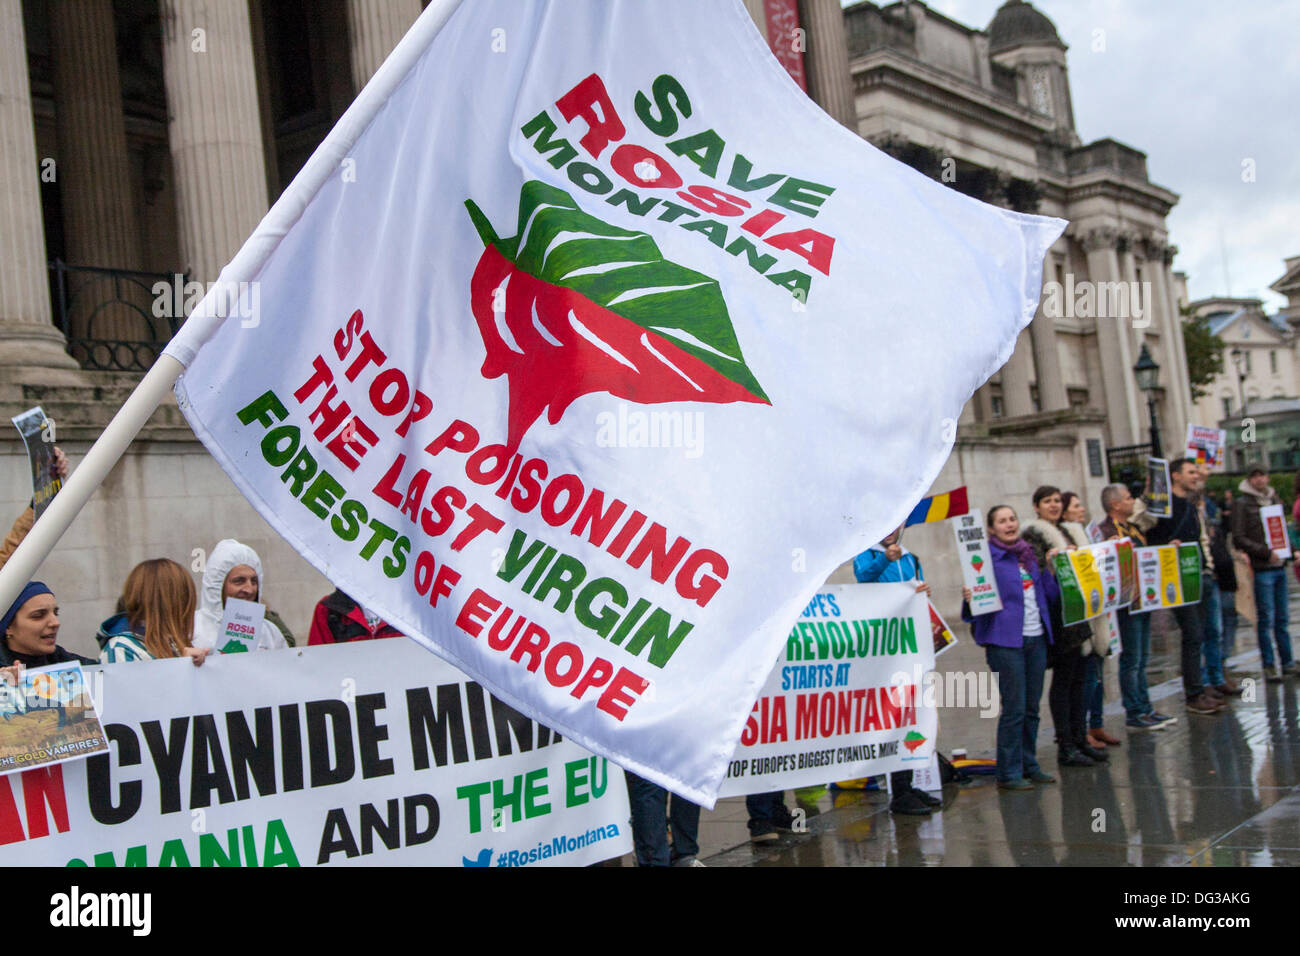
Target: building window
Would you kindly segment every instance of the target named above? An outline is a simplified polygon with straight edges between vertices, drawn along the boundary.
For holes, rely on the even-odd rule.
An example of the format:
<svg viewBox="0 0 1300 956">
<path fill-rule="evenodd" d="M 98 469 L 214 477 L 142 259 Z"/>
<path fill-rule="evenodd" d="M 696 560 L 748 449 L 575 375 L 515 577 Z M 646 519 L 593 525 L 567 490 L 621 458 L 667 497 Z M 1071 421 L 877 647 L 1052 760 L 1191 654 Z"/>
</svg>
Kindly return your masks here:
<svg viewBox="0 0 1300 956">
<path fill-rule="evenodd" d="M 1269 352 L 1270 370 L 1271 374 L 1276 375 L 1278 372 L 1277 354 L 1275 350 L 1270 350 Z"/>
<path fill-rule="evenodd" d="M 991 403 L 992 413 L 994 418 L 1000 418 L 1004 416 L 1003 408 L 1003 404 L 1001 396 L 991 396 Z"/>
<path fill-rule="evenodd" d="M 1069 404 L 1071 408 L 1082 408 L 1087 406 L 1089 397 L 1088 389 L 1079 388 L 1067 388 L 1067 396 Z"/>
<path fill-rule="evenodd" d="M 1065 284 L 1065 277 L 1064 265 L 1060 262 L 1056 262 L 1055 267 L 1055 272 L 1056 282 L 1063 288 Z"/>
<path fill-rule="evenodd" d="M 1229 397 L 1224 397 L 1221 399 L 1223 408 L 1223 418 L 1229 418 L 1232 414 L 1232 399 Z"/>
<path fill-rule="evenodd" d="M 1252 352 L 1249 350 L 1243 350 L 1245 361 L 1245 366 L 1246 374 L 1249 375 L 1253 373 L 1252 362 Z"/>
</svg>

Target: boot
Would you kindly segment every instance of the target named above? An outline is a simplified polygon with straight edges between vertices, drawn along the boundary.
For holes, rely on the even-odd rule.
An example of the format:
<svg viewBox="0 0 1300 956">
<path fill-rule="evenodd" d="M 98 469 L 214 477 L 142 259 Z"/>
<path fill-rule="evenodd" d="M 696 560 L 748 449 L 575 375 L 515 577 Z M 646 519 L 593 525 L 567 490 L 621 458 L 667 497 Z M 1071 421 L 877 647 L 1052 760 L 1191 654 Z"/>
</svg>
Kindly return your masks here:
<svg viewBox="0 0 1300 956">
<path fill-rule="evenodd" d="M 1060 747 L 1058 751 L 1058 762 L 1061 767 L 1085 767 L 1094 766 L 1096 762 L 1074 745 L 1066 745 Z"/>
<path fill-rule="evenodd" d="M 1108 755 L 1104 749 L 1098 749 L 1081 742 L 1076 745 L 1081 752 L 1096 763 L 1103 763 L 1108 761 Z"/>
</svg>

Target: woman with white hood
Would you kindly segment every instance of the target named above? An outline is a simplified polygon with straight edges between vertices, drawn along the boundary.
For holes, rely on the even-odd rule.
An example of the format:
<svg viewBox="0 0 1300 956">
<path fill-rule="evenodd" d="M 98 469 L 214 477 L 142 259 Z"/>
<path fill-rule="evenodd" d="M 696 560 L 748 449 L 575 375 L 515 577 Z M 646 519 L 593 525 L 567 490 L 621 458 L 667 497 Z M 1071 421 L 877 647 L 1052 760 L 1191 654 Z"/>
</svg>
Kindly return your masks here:
<svg viewBox="0 0 1300 956">
<path fill-rule="evenodd" d="M 262 582 L 262 565 L 259 557 L 253 549 L 233 539 L 224 539 L 218 543 L 209 556 L 204 570 L 199 606 L 195 613 L 193 647 L 213 649 L 218 641 L 226 599 L 232 597 L 255 602 L 260 601 L 260 586 Z M 276 625 L 269 620 L 263 619 L 258 626 L 256 646 L 258 650 L 281 649 L 288 646 L 284 636 Z"/>
</svg>

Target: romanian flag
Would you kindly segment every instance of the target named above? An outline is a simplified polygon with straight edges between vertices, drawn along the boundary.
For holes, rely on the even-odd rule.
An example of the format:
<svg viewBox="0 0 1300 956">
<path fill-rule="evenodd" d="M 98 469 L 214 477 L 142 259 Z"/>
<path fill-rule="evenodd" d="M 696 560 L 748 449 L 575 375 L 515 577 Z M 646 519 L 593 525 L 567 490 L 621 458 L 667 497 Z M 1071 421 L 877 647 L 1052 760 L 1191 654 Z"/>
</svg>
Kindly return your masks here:
<svg viewBox="0 0 1300 956">
<path fill-rule="evenodd" d="M 905 521 L 905 526 L 909 526 L 943 520 L 968 513 L 969 509 L 966 486 L 962 486 L 952 491 L 924 498 L 915 506 Z"/>
</svg>

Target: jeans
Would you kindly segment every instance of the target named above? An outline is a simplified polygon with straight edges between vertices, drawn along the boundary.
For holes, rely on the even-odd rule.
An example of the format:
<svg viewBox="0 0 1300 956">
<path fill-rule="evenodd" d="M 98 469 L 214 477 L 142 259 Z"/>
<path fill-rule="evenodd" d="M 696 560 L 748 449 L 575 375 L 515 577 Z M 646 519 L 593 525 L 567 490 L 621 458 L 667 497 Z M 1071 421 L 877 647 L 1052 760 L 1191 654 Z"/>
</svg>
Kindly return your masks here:
<svg viewBox="0 0 1300 956">
<path fill-rule="evenodd" d="M 1199 606 L 1201 610 L 1203 666 L 1201 672 L 1202 683 L 1213 687 L 1224 683 L 1222 640 L 1222 611 L 1220 590 L 1214 578 L 1210 575 L 1203 574 L 1201 600 Z"/>
<path fill-rule="evenodd" d="M 1277 654 L 1283 667 L 1288 667 L 1294 663 L 1288 624 L 1289 613 L 1285 567 L 1255 570 L 1254 585 L 1257 609 L 1257 636 L 1264 670 L 1274 671 L 1275 663 L 1273 641 L 1276 641 Z M 1269 632 L 1271 627 L 1273 632 L 1271 640 Z"/>
<path fill-rule="evenodd" d="M 1104 659 L 1090 653 L 1085 659 L 1083 698 L 1086 727 L 1091 730 L 1101 729 L 1103 725 L 1104 693 L 1104 678 L 1103 673 Z"/>
<path fill-rule="evenodd" d="M 632 827 L 637 865 L 647 867 L 666 867 L 679 860 L 693 857 L 698 854 L 698 835 L 700 807 L 630 772 L 626 772 L 632 819 Z M 667 821 L 671 822 L 673 837 L 671 857 L 667 838 Z"/>
<path fill-rule="evenodd" d="M 1235 605 L 1235 592 L 1221 592 L 1222 620 L 1221 656 L 1225 660 L 1233 655 L 1235 651 L 1235 641 L 1238 622 L 1238 617 Z"/>
<path fill-rule="evenodd" d="M 749 814 L 748 829 L 752 835 L 774 832 L 777 824 L 788 825 L 792 815 L 784 804 L 783 791 L 746 795 L 746 808 Z"/>
<path fill-rule="evenodd" d="M 1123 703 L 1127 719 L 1132 720 L 1149 713 L 1153 710 L 1148 694 L 1147 671 L 1150 649 L 1151 613 L 1130 614 L 1127 609 L 1120 609 L 1118 613 L 1122 647 L 1119 664 L 1119 679 Z"/>
<path fill-rule="evenodd" d="M 1170 609 L 1179 627 L 1181 634 L 1181 666 L 1185 697 L 1190 700 L 1200 695 L 1204 689 L 1201 679 L 1201 645 L 1202 639 L 1201 612 L 1198 604 L 1176 606 Z M 1201 581 L 1205 581 L 1204 574 Z"/>
<path fill-rule="evenodd" d="M 1025 636 L 1023 648 L 1011 648 L 989 645 L 985 647 L 988 666 L 998 674 L 1001 705 L 997 731 L 997 776 L 1000 782 L 1015 781 L 1040 770 L 1036 755 L 1040 703 L 1046 666 L 1046 635 L 1031 637 Z"/>
<path fill-rule="evenodd" d="M 1086 659 L 1077 648 L 1056 657 L 1053 662 L 1053 675 L 1049 696 L 1049 702 L 1056 733 L 1056 742 L 1061 748 L 1083 744 L 1086 731 L 1084 720 L 1084 680 L 1086 668 Z"/>
</svg>

